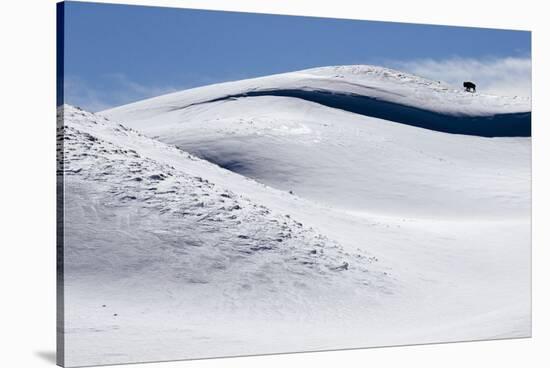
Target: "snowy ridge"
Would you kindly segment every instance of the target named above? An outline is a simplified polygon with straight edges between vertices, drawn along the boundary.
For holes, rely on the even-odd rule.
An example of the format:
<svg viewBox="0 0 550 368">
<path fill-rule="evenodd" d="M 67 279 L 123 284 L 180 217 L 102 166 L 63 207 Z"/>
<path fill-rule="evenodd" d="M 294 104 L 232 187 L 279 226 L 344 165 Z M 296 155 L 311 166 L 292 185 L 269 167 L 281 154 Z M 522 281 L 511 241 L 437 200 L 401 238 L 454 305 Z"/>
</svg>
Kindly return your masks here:
<svg viewBox="0 0 550 368">
<path fill-rule="evenodd" d="M 411 106 L 424 108 L 442 113 L 472 115 L 489 115 L 501 113 L 531 112 L 531 100 L 523 97 L 511 97 L 480 94 L 475 95 L 439 82 L 430 80 L 410 74 L 382 67 L 367 65 L 353 65 L 351 66 L 333 66 L 316 68 L 238 81 L 210 85 L 177 92 L 129 104 L 104 111 L 105 115 L 127 114 L 133 111 L 137 113 L 155 107 L 151 114 L 161 112 L 160 104 L 165 109 L 176 109 L 222 97 L 254 91 L 285 89 L 324 90 L 336 93 L 351 93 L 374 97 L 379 99 Z"/>
<path fill-rule="evenodd" d="M 216 84 L 182 91 L 138 102 L 104 111 L 103 114 L 118 120 L 126 119 L 146 127 L 148 118 L 187 108 L 195 105 L 243 97 L 266 96 L 283 96 L 300 98 L 360 114 L 440 131 L 487 136 L 499 135 L 522 136 L 530 135 L 530 99 L 526 98 L 487 95 L 482 93 L 474 94 L 455 89 L 445 84 L 386 68 L 364 65 L 350 66 L 324 67 L 239 81 Z"/>
</svg>

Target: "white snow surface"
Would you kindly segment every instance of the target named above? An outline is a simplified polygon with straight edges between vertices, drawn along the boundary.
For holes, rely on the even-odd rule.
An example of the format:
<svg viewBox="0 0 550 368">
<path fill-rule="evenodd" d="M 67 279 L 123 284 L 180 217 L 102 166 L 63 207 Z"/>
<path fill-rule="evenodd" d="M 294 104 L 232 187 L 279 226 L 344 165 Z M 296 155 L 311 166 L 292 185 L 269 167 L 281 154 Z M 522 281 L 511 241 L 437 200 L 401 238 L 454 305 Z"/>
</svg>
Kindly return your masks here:
<svg viewBox="0 0 550 368">
<path fill-rule="evenodd" d="M 406 74 L 370 66 L 322 68 L 188 90 L 94 114 L 66 105 L 58 111 L 65 128 L 58 132 L 64 154 L 65 226 L 65 361 L 68 366 L 226 356 L 530 336 L 530 138 L 485 138 L 436 132 L 339 110 L 296 98 L 271 96 L 249 97 L 195 104 L 250 89 L 299 87 L 366 94 L 448 113 L 488 114 L 529 111 L 529 103 L 520 99 L 468 94 Z"/>
</svg>

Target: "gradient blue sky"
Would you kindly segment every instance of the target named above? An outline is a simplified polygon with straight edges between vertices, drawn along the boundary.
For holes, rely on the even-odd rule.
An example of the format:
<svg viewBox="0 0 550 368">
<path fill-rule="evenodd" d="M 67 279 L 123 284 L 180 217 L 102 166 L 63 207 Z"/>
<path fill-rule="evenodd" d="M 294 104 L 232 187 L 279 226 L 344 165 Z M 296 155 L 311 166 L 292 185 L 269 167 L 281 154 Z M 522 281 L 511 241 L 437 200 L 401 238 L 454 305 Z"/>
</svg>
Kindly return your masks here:
<svg viewBox="0 0 550 368">
<path fill-rule="evenodd" d="M 503 91 L 510 88 L 517 89 L 518 83 L 529 83 L 520 91 L 508 91 L 520 94 L 530 88 L 531 32 L 334 19 L 151 7 L 72 2 L 65 2 L 65 101 L 94 111 L 177 90 L 224 81 L 240 79 L 308 68 L 318 66 L 352 64 L 375 64 L 393 67 L 454 83 L 461 79 L 483 80 L 487 75 L 480 75 L 483 68 L 492 74 L 499 68 L 502 75 L 494 76 L 485 86 L 494 84 Z"/>
</svg>

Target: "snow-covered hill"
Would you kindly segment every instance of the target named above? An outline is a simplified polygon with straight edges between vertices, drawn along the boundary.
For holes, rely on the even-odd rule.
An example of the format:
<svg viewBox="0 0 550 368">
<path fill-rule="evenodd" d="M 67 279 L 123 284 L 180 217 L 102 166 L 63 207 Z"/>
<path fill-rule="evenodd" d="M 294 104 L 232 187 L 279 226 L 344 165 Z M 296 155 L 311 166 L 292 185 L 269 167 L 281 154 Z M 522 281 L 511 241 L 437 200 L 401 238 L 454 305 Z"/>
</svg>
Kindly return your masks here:
<svg viewBox="0 0 550 368">
<path fill-rule="evenodd" d="M 401 116 L 409 107 L 451 117 L 495 120 L 493 116 L 530 113 L 529 100 L 466 93 L 396 71 L 364 66 L 324 68 L 199 88 L 159 97 L 94 115 L 66 105 L 59 111 L 65 127 L 57 133 L 63 139 L 65 207 L 65 360 L 69 366 L 435 342 L 530 336 L 530 137 L 487 138 L 474 135 L 450 134 L 368 115 L 369 111 L 353 112 L 347 99 L 344 104 L 315 100 L 318 95 L 290 95 L 289 89 L 392 103 L 389 117 Z"/>
<path fill-rule="evenodd" d="M 279 189 L 293 192 L 300 196 L 350 210 L 423 216 L 495 217 L 525 215 L 530 212 L 530 139 L 521 137 L 490 139 L 476 136 L 448 134 L 354 113 L 296 97 L 280 96 L 252 96 L 226 99 L 219 97 L 245 91 L 288 88 L 323 89 L 331 92 L 362 93 L 376 98 L 449 114 L 500 114 L 530 110 L 525 100 L 474 94 L 451 90 L 437 83 L 389 70 L 372 67 L 338 67 L 313 70 L 197 88 L 144 101 L 103 112 L 107 116 L 120 120 L 150 136 L 174 145 L 221 166 Z"/>
<path fill-rule="evenodd" d="M 260 96 L 280 96 L 297 98 L 364 115 L 445 132 L 486 136 L 529 136 L 531 131 L 530 122 L 530 99 L 526 98 L 474 94 L 455 89 L 443 83 L 429 80 L 386 68 L 365 65 L 318 68 L 258 78 L 212 85 L 183 91 L 130 104 L 105 111 L 104 114 L 113 118 L 130 121 L 137 127 L 149 128 L 152 117 L 158 125 L 160 115 L 173 115 L 191 106 L 220 101 L 226 101 L 236 98 Z"/>
</svg>

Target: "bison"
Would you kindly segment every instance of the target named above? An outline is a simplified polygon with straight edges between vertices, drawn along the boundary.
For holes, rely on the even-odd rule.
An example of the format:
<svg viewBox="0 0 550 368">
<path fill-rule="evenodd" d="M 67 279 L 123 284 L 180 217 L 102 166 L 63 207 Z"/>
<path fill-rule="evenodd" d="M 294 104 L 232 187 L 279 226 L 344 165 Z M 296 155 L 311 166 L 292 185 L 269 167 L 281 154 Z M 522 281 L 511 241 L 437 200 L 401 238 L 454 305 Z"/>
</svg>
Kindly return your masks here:
<svg viewBox="0 0 550 368">
<path fill-rule="evenodd" d="M 463 86 L 467 92 L 472 92 L 472 93 L 476 92 L 476 85 L 474 83 L 467 81 L 466 80 L 463 84 Z"/>
</svg>

